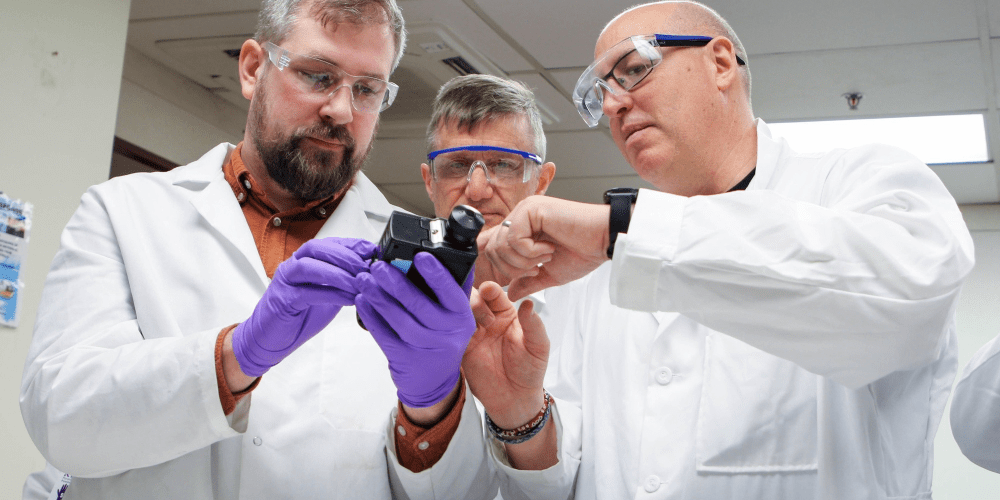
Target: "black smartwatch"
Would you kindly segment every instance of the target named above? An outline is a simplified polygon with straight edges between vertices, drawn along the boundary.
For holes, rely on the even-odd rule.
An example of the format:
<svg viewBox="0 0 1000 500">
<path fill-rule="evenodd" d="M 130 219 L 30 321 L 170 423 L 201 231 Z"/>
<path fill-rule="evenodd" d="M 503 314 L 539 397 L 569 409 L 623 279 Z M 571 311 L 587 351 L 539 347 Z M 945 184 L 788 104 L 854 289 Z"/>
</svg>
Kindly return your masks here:
<svg viewBox="0 0 1000 500">
<path fill-rule="evenodd" d="M 613 258 L 614 247 L 619 233 L 627 233 L 631 218 L 632 206 L 637 201 L 638 189 L 632 188 L 619 188 L 608 189 L 604 194 L 604 203 L 610 205 L 609 232 L 609 245 L 607 251 L 608 258 Z"/>
</svg>

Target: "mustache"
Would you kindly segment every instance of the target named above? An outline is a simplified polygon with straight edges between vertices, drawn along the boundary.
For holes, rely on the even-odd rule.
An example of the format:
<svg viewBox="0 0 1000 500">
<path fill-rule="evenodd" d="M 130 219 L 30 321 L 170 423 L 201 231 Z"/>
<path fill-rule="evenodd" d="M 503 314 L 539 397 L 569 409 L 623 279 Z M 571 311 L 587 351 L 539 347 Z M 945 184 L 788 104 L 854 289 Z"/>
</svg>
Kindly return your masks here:
<svg viewBox="0 0 1000 500">
<path fill-rule="evenodd" d="M 355 140 L 345 126 L 326 123 L 321 123 L 299 131 L 292 138 L 297 142 L 307 137 L 313 137 L 328 140 L 334 140 L 344 145 L 346 149 L 355 149 Z"/>
</svg>

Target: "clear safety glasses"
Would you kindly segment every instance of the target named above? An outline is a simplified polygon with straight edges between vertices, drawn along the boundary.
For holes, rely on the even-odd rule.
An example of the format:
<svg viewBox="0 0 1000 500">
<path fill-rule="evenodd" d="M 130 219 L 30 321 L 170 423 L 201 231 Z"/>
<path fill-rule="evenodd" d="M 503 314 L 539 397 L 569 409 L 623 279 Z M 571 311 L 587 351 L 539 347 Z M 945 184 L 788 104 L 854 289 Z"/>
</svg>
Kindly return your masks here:
<svg viewBox="0 0 1000 500">
<path fill-rule="evenodd" d="M 448 183 L 469 182 L 476 167 L 482 168 L 488 182 L 494 185 L 508 186 L 528 182 L 543 161 L 537 154 L 495 146 L 476 145 L 458 147 L 434 151 L 428 154 L 428 160 L 431 164 L 432 174 L 436 181 Z"/>
<path fill-rule="evenodd" d="M 378 78 L 350 75 L 334 64 L 318 59 L 294 53 L 275 45 L 267 41 L 263 46 L 274 66 L 294 80 L 298 89 L 305 95 L 321 99 L 327 99 L 341 88 L 347 86 L 351 92 L 353 108 L 359 112 L 376 113 L 385 110 L 393 103 L 398 91 L 398 85 Z"/>
<path fill-rule="evenodd" d="M 697 36 L 653 34 L 632 36 L 618 43 L 603 54 L 585 70 L 577 82 L 573 94 L 573 99 L 582 118 L 591 127 L 595 127 L 603 115 L 603 103 L 605 90 L 617 96 L 630 90 L 642 81 L 662 60 L 662 54 L 658 47 L 703 47 L 711 41 L 713 37 Z M 737 56 L 737 63 L 745 66 L 744 60 Z M 611 81 L 614 81 L 619 90 L 613 88 Z"/>
</svg>

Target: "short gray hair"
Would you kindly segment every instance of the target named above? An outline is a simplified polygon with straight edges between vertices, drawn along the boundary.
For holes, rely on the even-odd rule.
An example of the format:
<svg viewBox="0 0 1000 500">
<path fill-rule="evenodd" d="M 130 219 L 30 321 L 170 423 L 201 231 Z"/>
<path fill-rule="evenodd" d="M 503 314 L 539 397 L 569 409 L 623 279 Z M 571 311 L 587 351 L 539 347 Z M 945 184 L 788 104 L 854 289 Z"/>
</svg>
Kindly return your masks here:
<svg viewBox="0 0 1000 500">
<path fill-rule="evenodd" d="M 395 54 L 391 71 L 396 69 L 402 57 L 406 44 L 407 35 L 403 15 L 395 0 L 263 0 L 258 18 L 257 30 L 254 37 L 259 43 L 270 42 L 279 45 L 290 32 L 303 5 L 308 6 L 307 14 L 315 17 L 323 24 L 345 22 L 360 24 L 375 24 L 388 23 L 393 33 Z"/>
<path fill-rule="evenodd" d="M 541 115 L 532 91 L 522 83 L 486 74 L 472 74 L 453 78 L 442 86 L 432 104 L 432 115 L 427 130 L 429 152 L 437 148 L 437 128 L 450 121 L 455 121 L 457 129 L 470 131 L 481 123 L 511 116 L 525 116 L 532 131 L 534 142 L 534 153 L 545 159 L 546 150 L 546 140 L 541 119 Z"/>
</svg>

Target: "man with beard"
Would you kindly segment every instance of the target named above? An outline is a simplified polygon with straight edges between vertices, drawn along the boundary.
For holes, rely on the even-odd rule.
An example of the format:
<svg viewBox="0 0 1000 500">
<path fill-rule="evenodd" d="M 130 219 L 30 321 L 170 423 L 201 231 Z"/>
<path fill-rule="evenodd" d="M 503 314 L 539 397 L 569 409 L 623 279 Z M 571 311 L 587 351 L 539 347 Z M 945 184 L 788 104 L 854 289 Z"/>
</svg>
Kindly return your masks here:
<svg viewBox="0 0 1000 500">
<path fill-rule="evenodd" d="M 425 253 L 414 263 L 439 298 L 435 302 L 412 286 L 394 287 L 392 298 L 411 306 L 411 318 L 370 299 L 363 312 L 371 334 L 358 326 L 352 306 L 362 303 L 374 280 L 403 277 L 370 261 L 392 207 L 360 170 L 369 151 L 380 113 L 392 103 L 397 87 L 388 81 L 406 46 L 403 20 L 394 0 L 264 0 L 255 37 L 243 44 L 239 61 L 240 82 L 251 107 L 244 139 L 239 145 L 221 144 L 194 162 L 167 173 L 130 175 L 90 188 L 66 228 L 44 290 L 21 387 L 21 410 L 30 435 L 51 466 L 73 476 L 65 492 L 72 498 L 254 499 L 295 498 L 418 498 L 444 492 L 456 498 L 491 497 L 490 484 L 467 470 L 488 469 L 480 448 L 459 449 L 414 465 L 396 460 L 387 418 L 399 400 L 410 419 L 428 427 L 459 399 L 461 356 L 474 329 L 467 293 L 434 258 Z M 463 425 L 451 430 L 456 437 L 481 434 L 475 407 L 462 399 Z M 40 474 L 26 482 L 25 498 L 42 498 Z M 389 325 L 411 325 L 397 332 Z"/>
</svg>

